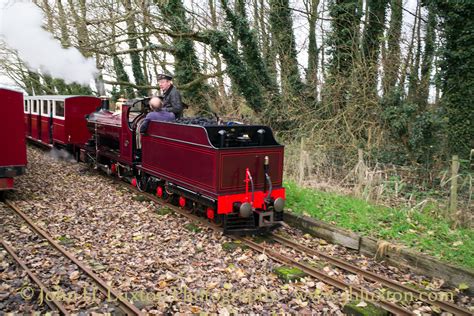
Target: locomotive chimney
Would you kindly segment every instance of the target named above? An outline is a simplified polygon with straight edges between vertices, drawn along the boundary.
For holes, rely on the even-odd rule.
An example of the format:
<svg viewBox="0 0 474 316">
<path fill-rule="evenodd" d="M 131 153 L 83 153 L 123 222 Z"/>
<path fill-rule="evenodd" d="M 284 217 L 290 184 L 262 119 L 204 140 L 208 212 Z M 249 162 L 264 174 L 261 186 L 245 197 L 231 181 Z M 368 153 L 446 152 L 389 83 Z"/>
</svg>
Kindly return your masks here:
<svg viewBox="0 0 474 316">
<path fill-rule="evenodd" d="M 219 130 L 218 133 L 220 136 L 219 138 L 220 142 L 220 148 L 223 148 L 225 143 L 225 137 L 227 133 L 225 130 Z"/>
<path fill-rule="evenodd" d="M 101 99 L 101 111 L 108 111 L 109 109 L 110 101 L 109 103 L 109 98 L 106 96 L 102 96 L 100 97 Z"/>
<path fill-rule="evenodd" d="M 259 144 L 261 147 L 264 143 L 264 137 L 265 131 L 264 129 L 260 129 L 257 131 L 258 135 Z"/>
</svg>

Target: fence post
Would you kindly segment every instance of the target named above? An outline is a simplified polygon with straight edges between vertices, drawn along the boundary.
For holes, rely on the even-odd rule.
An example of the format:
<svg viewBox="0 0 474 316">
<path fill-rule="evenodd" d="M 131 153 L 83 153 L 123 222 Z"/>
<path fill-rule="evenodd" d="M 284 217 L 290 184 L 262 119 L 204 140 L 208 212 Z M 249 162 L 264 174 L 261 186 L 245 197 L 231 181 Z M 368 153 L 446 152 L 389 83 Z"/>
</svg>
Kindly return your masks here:
<svg viewBox="0 0 474 316">
<path fill-rule="evenodd" d="M 451 179 L 449 206 L 449 211 L 450 215 L 453 220 L 457 220 L 457 213 L 456 215 L 457 210 L 458 190 L 458 179 L 459 163 L 459 159 L 458 155 L 453 155 L 452 157 L 451 172 Z"/>
<path fill-rule="evenodd" d="M 363 190 L 365 177 L 365 164 L 363 158 L 363 150 L 360 148 L 358 148 L 358 162 L 356 167 L 357 169 L 357 179 L 358 179 L 356 191 L 358 196 L 362 197 Z"/>
<path fill-rule="evenodd" d="M 303 183 L 305 172 L 305 157 L 304 144 L 304 140 L 305 139 L 301 138 L 300 149 L 299 168 L 298 180 L 298 184 L 301 186 Z"/>
</svg>

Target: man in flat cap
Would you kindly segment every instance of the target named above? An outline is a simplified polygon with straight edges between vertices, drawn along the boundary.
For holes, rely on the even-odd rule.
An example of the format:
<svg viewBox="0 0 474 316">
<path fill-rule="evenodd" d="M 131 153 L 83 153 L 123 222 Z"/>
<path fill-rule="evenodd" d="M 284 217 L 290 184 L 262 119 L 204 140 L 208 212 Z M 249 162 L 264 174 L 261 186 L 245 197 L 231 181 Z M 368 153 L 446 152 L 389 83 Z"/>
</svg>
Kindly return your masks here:
<svg viewBox="0 0 474 316">
<path fill-rule="evenodd" d="M 161 98 L 163 102 L 163 110 L 174 113 L 176 119 L 182 117 L 183 113 L 183 105 L 179 91 L 173 85 L 171 80 L 173 79 L 171 75 L 165 74 L 158 75 L 158 80 L 159 86 L 162 92 Z"/>
</svg>

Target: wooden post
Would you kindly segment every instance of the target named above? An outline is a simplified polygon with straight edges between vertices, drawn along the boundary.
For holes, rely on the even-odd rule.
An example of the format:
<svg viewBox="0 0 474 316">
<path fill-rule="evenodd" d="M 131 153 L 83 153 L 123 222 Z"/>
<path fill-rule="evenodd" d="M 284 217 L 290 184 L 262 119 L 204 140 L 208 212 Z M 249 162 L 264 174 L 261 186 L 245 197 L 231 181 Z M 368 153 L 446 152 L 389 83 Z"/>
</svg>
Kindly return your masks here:
<svg viewBox="0 0 474 316">
<path fill-rule="evenodd" d="M 458 185 L 457 181 L 458 179 L 459 163 L 459 159 L 458 155 L 453 155 L 452 158 L 451 173 L 451 177 L 450 196 L 449 211 L 450 215 L 453 220 L 456 220 L 457 203 Z"/>
<path fill-rule="evenodd" d="M 357 184 L 357 189 L 356 189 L 358 196 L 362 197 L 364 183 L 365 173 L 364 163 L 363 156 L 363 151 L 360 147 L 358 150 L 358 161 L 356 169 L 358 181 Z"/>
<path fill-rule="evenodd" d="M 301 185 L 302 185 L 304 179 L 305 165 L 305 161 L 304 140 L 302 137 L 300 145 L 300 152 L 299 167 L 298 184 Z"/>
</svg>

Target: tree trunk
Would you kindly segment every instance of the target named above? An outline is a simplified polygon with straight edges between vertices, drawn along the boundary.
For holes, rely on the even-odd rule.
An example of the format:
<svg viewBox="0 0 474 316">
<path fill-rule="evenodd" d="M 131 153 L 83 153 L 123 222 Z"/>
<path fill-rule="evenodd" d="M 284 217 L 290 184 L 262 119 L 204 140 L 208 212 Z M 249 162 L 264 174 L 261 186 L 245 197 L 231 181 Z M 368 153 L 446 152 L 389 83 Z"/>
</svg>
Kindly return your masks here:
<svg viewBox="0 0 474 316">
<path fill-rule="evenodd" d="M 434 56 L 436 35 L 435 33 L 436 21 L 436 17 L 433 6 L 428 6 L 428 20 L 426 25 L 425 38 L 425 43 L 422 63 L 421 68 L 421 76 L 419 90 L 419 103 L 422 108 L 425 109 L 428 102 L 432 68 Z"/>
<path fill-rule="evenodd" d="M 332 27 L 327 39 L 331 54 L 331 59 L 329 63 L 328 75 L 325 82 L 323 93 L 323 101 L 329 108 L 330 114 L 335 113 L 345 108 L 349 95 L 349 89 L 352 73 L 357 55 L 358 47 L 358 37 L 361 14 L 358 0 L 335 0 L 329 4 L 329 14 L 332 19 L 331 23 Z"/>
<path fill-rule="evenodd" d="M 134 17 L 134 15 L 130 13 L 132 12 L 132 7 L 131 0 L 122 0 L 122 3 L 125 9 L 125 14 L 127 17 L 126 21 L 128 36 L 128 45 L 130 50 L 136 49 L 138 47 L 138 43 L 136 38 L 137 32 Z M 142 86 L 146 84 L 143 73 L 140 55 L 139 52 L 135 51 L 130 53 L 130 57 L 132 65 L 132 72 L 134 76 L 136 85 Z M 139 97 L 147 96 L 149 92 L 145 89 L 140 89 L 137 91 Z"/>
<path fill-rule="evenodd" d="M 280 67 L 280 78 L 282 94 L 287 100 L 298 99 L 305 88 L 300 77 L 298 66 L 295 38 L 293 31 L 293 23 L 291 15 L 291 11 L 289 5 L 289 0 L 270 0 L 270 24 L 274 41 L 276 46 L 276 50 L 278 54 Z"/>
<path fill-rule="evenodd" d="M 403 14 L 402 7 L 402 0 L 391 0 L 391 13 L 389 29 L 387 33 L 387 51 L 386 58 L 383 63 L 384 74 L 382 82 L 383 94 L 384 96 L 394 89 L 397 83 L 399 77 L 400 63 L 400 41 L 401 35 Z"/>
<path fill-rule="evenodd" d="M 194 47 L 193 41 L 189 38 L 177 36 L 173 38 L 173 44 L 175 51 L 173 54 L 175 58 L 174 67 L 175 65 L 175 78 L 178 85 L 182 85 L 194 81 L 200 73 L 200 67 Z M 170 0 L 166 2 L 155 0 L 163 16 L 165 22 L 174 33 L 189 33 L 191 29 L 186 18 L 185 9 L 181 0 Z M 201 81 L 193 85 L 183 92 L 183 97 L 189 102 L 197 107 L 198 112 L 210 112 L 207 95 L 208 97 L 210 87 Z"/>
<path fill-rule="evenodd" d="M 306 2 L 309 6 L 308 15 L 309 34 L 308 57 L 308 64 L 306 78 L 308 86 L 312 97 L 316 100 L 318 99 L 318 57 L 319 53 L 317 45 L 316 36 L 316 26 L 318 11 L 319 0 L 313 0 Z"/>
<path fill-rule="evenodd" d="M 367 89 L 369 98 L 377 98 L 377 77 L 379 62 L 378 64 L 381 40 L 382 35 L 383 36 L 385 21 L 385 15 L 387 3 L 387 0 L 367 0 L 368 11 L 366 12 L 367 20 L 364 30 L 363 43 L 362 41 L 363 58 L 365 63 L 367 74 L 367 78 L 361 82 L 367 87 Z"/>
</svg>

